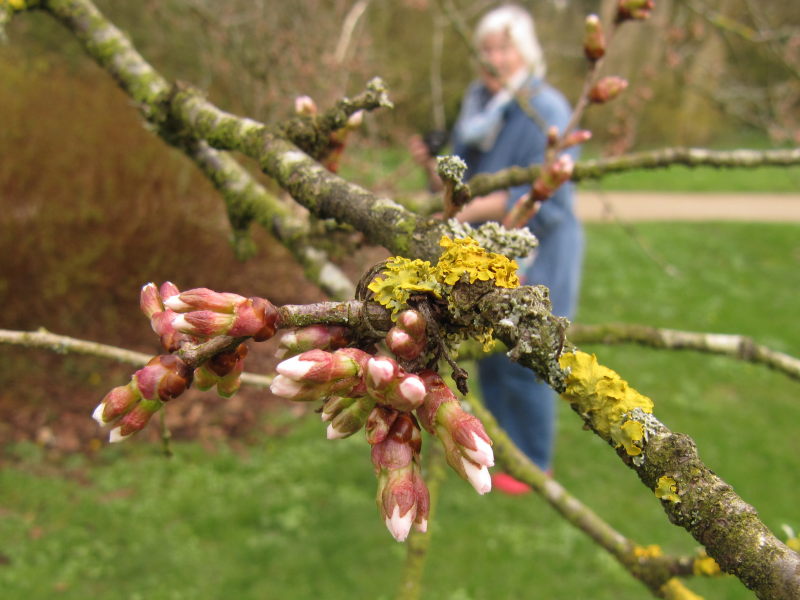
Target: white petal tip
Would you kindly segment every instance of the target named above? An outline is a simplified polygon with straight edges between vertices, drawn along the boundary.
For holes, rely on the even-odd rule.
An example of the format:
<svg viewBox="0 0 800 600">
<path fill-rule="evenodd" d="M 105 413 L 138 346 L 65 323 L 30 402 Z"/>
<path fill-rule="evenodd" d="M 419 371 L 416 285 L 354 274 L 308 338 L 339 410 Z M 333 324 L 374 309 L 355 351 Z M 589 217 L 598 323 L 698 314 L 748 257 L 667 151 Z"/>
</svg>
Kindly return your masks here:
<svg viewBox="0 0 800 600">
<path fill-rule="evenodd" d="M 295 380 L 300 380 L 312 369 L 316 362 L 309 360 L 301 360 L 300 356 L 294 356 L 278 364 L 275 370 L 280 374 Z"/>
<path fill-rule="evenodd" d="M 186 312 L 192 310 L 192 306 L 186 303 L 181 300 L 179 295 L 175 295 L 167 298 L 162 301 L 165 307 L 176 312 Z"/>
<path fill-rule="evenodd" d="M 385 525 L 396 541 L 401 542 L 405 541 L 410 531 L 412 524 L 414 510 L 409 510 L 402 518 L 399 514 L 399 507 L 395 505 L 392 516 L 385 519 Z"/>
<path fill-rule="evenodd" d="M 100 403 L 95 409 L 91 417 L 100 425 L 105 427 L 106 423 L 103 419 L 102 415 L 105 407 L 105 403 Z"/>
<path fill-rule="evenodd" d="M 328 441 L 329 440 L 341 439 L 347 436 L 346 434 L 335 429 L 332 423 L 328 425 L 326 432 Z"/>
<path fill-rule="evenodd" d="M 427 533 L 428 523 L 427 519 L 422 519 L 421 521 L 414 523 L 414 527 L 418 532 L 423 533 Z"/>
<path fill-rule="evenodd" d="M 426 391 L 424 384 L 420 378 L 416 376 L 407 376 L 402 382 L 399 387 L 401 393 L 405 399 L 415 404 L 421 404 L 425 397 Z"/>
<path fill-rule="evenodd" d="M 128 438 L 132 434 L 124 435 L 126 436 L 121 435 L 121 427 L 117 427 L 112 429 L 109 433 L 109 443 L 117 443 L 122 441 Z"/>
<path fill-rule="evenodd" d="M 473 461 L 478 464 L 488 467 L 494 466 L 494 460 L 492 448 L 485 440 L 473 432 L 472 435 L 476 449 L 463 448 L 463 452 Z"/>
<path fill-rule="evenodd" d="M 487 467 L 483 465 L 477 465 L 467 458 L 462 458 L 462 463 L 467 479 L 479 495 L 483 495 L 491 491 L 492 487 L 491 478 Z"/>
</svg>

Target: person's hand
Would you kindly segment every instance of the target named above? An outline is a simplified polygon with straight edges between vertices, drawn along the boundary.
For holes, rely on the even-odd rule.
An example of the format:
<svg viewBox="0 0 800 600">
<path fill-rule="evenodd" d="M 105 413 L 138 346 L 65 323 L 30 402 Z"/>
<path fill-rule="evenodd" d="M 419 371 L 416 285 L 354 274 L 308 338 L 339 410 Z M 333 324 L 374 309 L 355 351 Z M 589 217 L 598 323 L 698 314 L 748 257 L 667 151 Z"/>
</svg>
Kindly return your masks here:
<svg viewBox="0 0 800 600">
<path fill-rule="evenodd" d="M 427 146 L 424 141 L 421 135 L 415 134 L 409 139 L 408 146 L 409 151 L 414 161 L 419 165 L 423 167 L 428 167 L 432 158 Z"/>
</svg>

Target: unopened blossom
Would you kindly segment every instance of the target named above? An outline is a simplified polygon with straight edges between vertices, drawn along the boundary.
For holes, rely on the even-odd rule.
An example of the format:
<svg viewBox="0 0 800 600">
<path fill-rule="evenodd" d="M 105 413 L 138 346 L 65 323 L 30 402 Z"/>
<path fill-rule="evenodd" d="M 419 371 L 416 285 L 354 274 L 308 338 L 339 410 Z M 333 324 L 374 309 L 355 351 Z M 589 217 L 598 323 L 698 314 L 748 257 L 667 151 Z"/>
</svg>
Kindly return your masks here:
<svg viewBox="0 0 800 600">
<path fill-rule="evenodd" d="M 165 402 L 182 394 L 192 382 L 192 369 L 176 356 L 170 354 L 157 356 L 151 359 L 146 366 L 134 373 L 133 379 L 143 399 L 148 400 L 158 400 Z"/>
<path fill-rule="evenodd" d="M 294 401 L 309 401 L 335 394 L 357 397 L 365 395 L 366 389 L 363 379 L 366 364 L 370 355 L 358 349 L 352 348 L 343 348 L 332 353 L 317 349 L 309 351 L 281 362 L 277 367 L 278 375 L 274 378 L 270 388 L 274 394 Z"/>
<path fill-rule="evenodd" d="M 241 386 L 241 377 L 244 367 L 244 361 L 248 351 L 247 347 L 243 342 L 236 349 L 219 353 L 208 360 L 194 371 L 194 383 L 197 388 L 205 391 L 216 385 L 218 395 L 228 398 L 235 394 Z"/>
<path fill-rule="evenodd" d="M 368 417 L 375 405 L 375 400 L 368 396 L 363 396 L 355 399 L 350 405 L 343 408 L 330 422 L 327 429 L 327 439 L 339 439 L 348 437 L 361 430 L 364 426 Z"/>
<path fill-rule="evenodd" d="M 474 487 L 478 493 L 483 494 L 491 491 L 491 478 L 487 468 L 494 465 L 494 459 L 491 447 L 492 442 L 486 433 L 480 420 L 462 409 L 457 399 L 441 377 L 435 371 L 424 371 L 421 375 L 427 390 L 424 404 L 417 412 L 421 425 L 438 437 L 444 447 L 448 464 Z"/>
<path fill-rule="evenodd" d="M 147 425 L 152 416 L 162 408 L 163 403 L 157 400 L 142 400 L 120 419 L 117 426 L 111 429 L 109 433 L 109 442 L 114 443 L 122 441 L 141 430 Z"/>
<path fill-rule="evenodd" d="M 545 165 L 533 184 L 532 191 L 532 196 L 534 200 L 545 200 L 551 197 L 559 187 L 569 180 L 572 175 L 574 168 L 574 162 L 569 154 L 562 154 L 555 160 Z"/>
<path fill-rule="evenodd" d="M 237 307 L 248 299 L 235 293 L 217 292 L 207 288 L 193 288 L 164 299 L 164 306 L 169 309 L 180 313 L 199 310 L 207 310 L 224 313 L 233 313 Z"/>
<path fill-rule="evenodd" d="M 628 20 L 644 20 L 650 17 L 655 4 L 654 0 L 618 0 L 617 12 L 615 21 L 618 23 Z"/>
<path fill-rule="evenodd" d="M 278 349 L 275 354 L 279 359 L 292 356 L 312 349 L 333 350 L 346 346 L 350 340 L 350 330 L 345 326 L 316 324 L 310 326 L 293 330 L 286 333 L 281 337 Z"/>
<path fill-rule="evenodd" d="M 296 114 L 303 116 L 315 116 L 318 111 L 315 101 L 309 96 L 306 95 L 296 96 L 294 102 L 294 109 Z"/>
<path fill-rule="evenodd" d="M 586 17 L 585 24 L 585 29 L 583 45 L 585 55 L 589 61 L 595 62 L 604 56 L 606 49 L 606 42 L 601 22 L 598 16 L 594 14 L 591 14 Z"/>
<path fill-rule="evenodd" d="M 628 83 L 626 79 L 618 76 L 608 76 L 600 79 L 589 92 L 589 100 L 594 103 L 598 104 L 607 102 L 615 98 L 624 90 L 628 87 Z"/>
<path fill-rule="evenodd" d="M 166 282 L 158 289 L 154 283 L 149 283 L 142 287 L 140 294 L 140 308 L 150 321 L 153 331 L 158 335 L 165 350 L 172 352 L 179 349 L 182 343 L 195 341 L 190 335 L 178 331 L 173 324 L 173 320 L 177 316 L 175 312 L 165 307 L 162 300 L 165 293 L 173 296 L 178 293 L 178 288 L 170 282 Z"/>
<path fill-rule="evenodd" d="M 133 380 L 126 385 L 116 387 L 109 391 L 94 411 L 93 418 L 101 425 L 105 425 L 114 421 L 132 409 L 135 404 L 140 401 L 141 395 Z"/>
<path fill-rule="evenodd" d="M 585 143 L 587 141 L 592 138 L 592 131 L 579 129 L 573 131 L 566 136 L 562 144 L 562 148 L 567 148 Z"/>
<path fill-rule="evenodd" d="M 419 357 L 425 349 L 427 341 L 425 320 L 421 313 L 412 309 L 401 312 L 398 316 L 396 325 L 389 330 L 386 337 L 387 346 L 398 357 L 405 360 L 413 360 Z"/>
<path fill-rule="evenodd" d="M 393 359 L 383 356 L 371 357 L 367 363 L 365 382 L 368 393 L 380 402 L 402 411 L 412 411 L 422 404 L 425 396 L 425 387 L 422 381 L 417 375 L 406 373 Z"/>
<path fill-rule="evenodd" d="M 408 413 L 398 413 L 387 435 L 372 447 L 372 458 L 378 478 L 378 493 L 376 498 L 379 510 L 389 531 L 397 541 L 404 541 L 414 524 L 422 531 L 426 530 L 430 502 L 428 493 L 420 474 L 418 460 L 421 441 L 418 426 L 413 416 Z"/>
<path fill-rule="evenodd" d="M 277 309 L 267 300 L 257 297 L 251 297 L 235 305 L 232 312 L 220 312 L 208 309 L 196 310 L 179 314 L 173 319 L 172 324 L 178 331 L 198 337 L 207 338 L 225 335 L 232 337 L 252 337 L 256 341 L 264 341 L 272 337 L 276 333 L 279 316 Z"/>
</svg>

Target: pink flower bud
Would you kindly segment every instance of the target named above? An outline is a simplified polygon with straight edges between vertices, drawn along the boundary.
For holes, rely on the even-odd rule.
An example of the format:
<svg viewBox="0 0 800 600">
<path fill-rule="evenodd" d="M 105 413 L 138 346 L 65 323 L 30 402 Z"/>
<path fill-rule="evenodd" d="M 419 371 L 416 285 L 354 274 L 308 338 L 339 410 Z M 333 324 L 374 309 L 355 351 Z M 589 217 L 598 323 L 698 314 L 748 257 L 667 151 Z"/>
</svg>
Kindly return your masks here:
<svg viewBox="0 0 800 600">
<path fill-rule="evenodd" d="M 227 334 L 233 324 L 234 316 L 230 314 L 219 313 L 212 311 L 204 310 L 206 311 L 195 311 L 183 314 L 173 313 L 172 325 L 178 331 L 186 334 L 204 338 L 214 337 Z"/>
<path fill-rule="evenodd" d="M 404 360 L 411 361 L 419 357 L 425 349 L 425 342 L 415 341 L 408 332 L 398 327 L 393 327 L 388 333 L 386 337 L 386 342 L 388 347 L 395 355 Z"/>
<path fill-rule="evenodd" d="M 159 289 L 159 293 L 162 300 L 169 297 L 176 295 L 180 293 L 179 289 L 174 283 L 167 281 L 162 284 Z"/>
<path fill-rule="evenodd" d="M 571 178 L 574 167 L 574 163 L 570 155 L 566 154 L 562 154 L 554 161 L 546 164 L 535 181 L 533 187 L 533 200 L 545 200 L 553 195 L 558 188 Z"/>
<path fill-rule="evenodd" d="M 236 318 L 230 330 L 226 333 L 232 337 L 247 336 L 252 336 L 255 341 L 260 342 L 271 338 L 276 333 L 280 316 L 276 307 L 267 300 L 259 297 L 251 297 L 236 307 L 235 312 Z"/>
<path fill-rule="evenodd" d="M 142 430 L 146 426 L 150 419 L 163 405 L 159 400 L 153 401 L 143 400 L 137 404 L 126 414 L 121 419 L 118 426 L 109 431 L 109 442 L 114 443 L 121 441 Z"/>
<path fill-rule="evenodd" d="M 395 539 L 400 542 L 406 540 L 416 516 L 416 492 L 414 484 L 413 470 L 410 465 L 407 467 L 391 471 L 387 475 L 385 482 L 380 494 L 380 507 L 387 528 Z"/>
<path fill-rule="evenodd" d="M 109 424 L 129 411 L 141 399 L 141 395 L 135 385 L 133 381 L 124 386 L 118 386 L 109 391 L 95 410 L 92 417 L 101 425 Z"/>
<path fill-rule="evenodd" d="M 279 374 L 301 382 L 324 384 L 359 375 L 359 364 L 351 358 L 340 353 L 331 353 L 318 349 L 314 349 L 288 359 L 278 364 L 276 369 Z"/>
<path fill-rule="evenodd" d="M 241 386 L 241 377 L 244 367 L 244 359 L 238 361 L 230 372 L 220 377 L 217 383 L 217 394 L 224 398 L 229 398 L 238 392 Z"/>
<path fill-rule="evenodd" d="M 437 414 L 437 422 L 445 428 L 459 448 L 460 452 L 476 464 L 489 467 L 494 465 L 493 453 L 491 447 L 491 441 L 485 431 L 481 422 L 475 416 L 465 412 L 458 403 L 448 403 L 440 408 Z"/>
<path fill-rule="evenodd" d="M 382 406 L 376 406 L 371 412 L 365 425 L 367 440 L 370 445 L 374 445 L 384 441 L 389 433 L 394 422 L 398 418 L 399 412 L 388 407 Z"/>
<path fill-rule="evenodd" d="M 388 357 L 379 356 L 370 358 L 367 364 L 367 373 L 366 377 L 368 389 L 377 391 L 381 391 L 387 388 L 400 371 L 399 367 L 395 361 Z"/>
<path fill-rule="evenodd" d="M 207 288 L 195 288 L 164 299 L 164 306 L 176 312 L 187 312 L 197 310 L 208 310 L 225 313 L 233 313 L 236 307 L 240 304 L 246 301 L 246 298 L 237 294 L 216 292 Z"/>
<path fill-rule="evenodd" d="M 643 20 L 649 18 L 655 5 L 654 0 L 619 0 L 617 9 L 616 22 L 620 23 L 627 20 Z"/>
<path fill-rule="evenodd" d="M 313 99 L 306 95 L 295 97 L 294 104 L 294 109 L 296 114 L 304 116 L 316 116 L 318 109 Z"/>
<path fill-rule="evenodd" d="M 616 76 L 608 76 L 600 79 L 589 92 L 589 100 L 594 103 L 605 103 L 617 97 L 622 91 L 628 87 L 628 82 L 623 78 Z"/>
<path fill-rule="evenodd" d="M 143 313 L 150 319 L 152 318 L 155 313 L 163 312 L 164 308 L 158 289 L 154 283 L 149 283 L 142 287 L 140 294 L 140 307 Z"/>
<path fill-rule="evenodd" d="M 334 325 L 322 325 L 318 324 L 288 332 L 282 336 L 276 355 L 280 358 L 291 356 L 316 348 L 324 350 L 332 350 L 344 347 L 349 343 L 349 336 L 350 330 L 346 327 Z"/>
<path fill-rule="evenodd" d="M 398 379 L 399 383 L 387 389 L 383 395 L 387 403 L 394 408 L 401 411 L 411 411 L 422 405 L 426 394 L 426 390 L 423 382 L 417 375 L 402 373 Z"/>
<path fill-rule="evenodd" d="M 397 319 L 397 326 L 401 328 L 409 334 L 414 340 L 421 340 L 425 338 L 426 330 L 426 323 L 424 318 L 420 312 L 412 309 L 408 309 L 399 313 Z"/>
<path fill-rule="evenodd" d="M 567 148 L 578 145 L 582 144 L 591 139 L 592 135 L 591 131 L 587 130 L 576 130 L 567 135 L 563 142 L 563 148 Z"/>
<path fill-rule="evenodd" d="M 589 61 L 595 62 L 604 56 L 606 49 L 606 43 L 602 25 L 598 16 L 594 14 L 590 14 L 585 21 L 585 30 L 583 46 L 585 55 Z"/>
<path fill-rule="evenodd" d="M 436 434 L 436 416 L 441 405 L 445 403 L 458 402 L 457 398 L 438 373 L 431 370 L 426 370 L 419 373 L 426 389 L 426 395 L 422 406 L 417 409 L 416 413 L 421 425 L 431 434 Z"/>
<path fill-rule="evenodd" d="M 274 395 L 294 401 L 312 401 L 323 398 L 329 394 L 329 390 L 327 386 L 318 384 L 305 384 L 290 378 L 283 375 L 277 375 L 273 380 L 270 386 L 270 390 Z"/>
<path fill-rule="evenodd" d="M 418 448 L 419 431 L 413 416 L 408 413 L 397 413 L 388 434 L 383 440 L 372 447 L 371 457 L 377 471 L 384 469 L 397 469 L 410 465 Z"/>
<path fill-rule="evenodd" d="M 191 383 L 193 371 L 177 356 L 171 354 L 157 356 L 151 359 L 143 369 L 137 370 L 133 377 L 139 392 L 144 400 L 160 400 L 164 402 L 177 397 L 184 392 Z"/>
</svg>

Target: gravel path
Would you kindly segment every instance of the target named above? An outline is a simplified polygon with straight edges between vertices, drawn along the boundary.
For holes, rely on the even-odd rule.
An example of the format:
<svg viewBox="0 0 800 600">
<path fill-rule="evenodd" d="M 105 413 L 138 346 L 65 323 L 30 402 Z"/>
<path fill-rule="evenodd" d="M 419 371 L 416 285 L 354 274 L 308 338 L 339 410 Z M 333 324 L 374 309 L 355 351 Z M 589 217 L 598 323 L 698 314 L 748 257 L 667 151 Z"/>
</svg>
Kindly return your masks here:
<svg viewBox="0 0 800 600">
<path fill-rule="evenodd" d="M 672 193 L 644 192 L 607 192 L 579 191 L 577 202 L 577 214 L 584 221 L 590 222 L 622 220 L 627 221 L 670 220 L 695 221 L 724 220 L 766 222 L 800 222 L 800 194 Z"/>
</svg>

